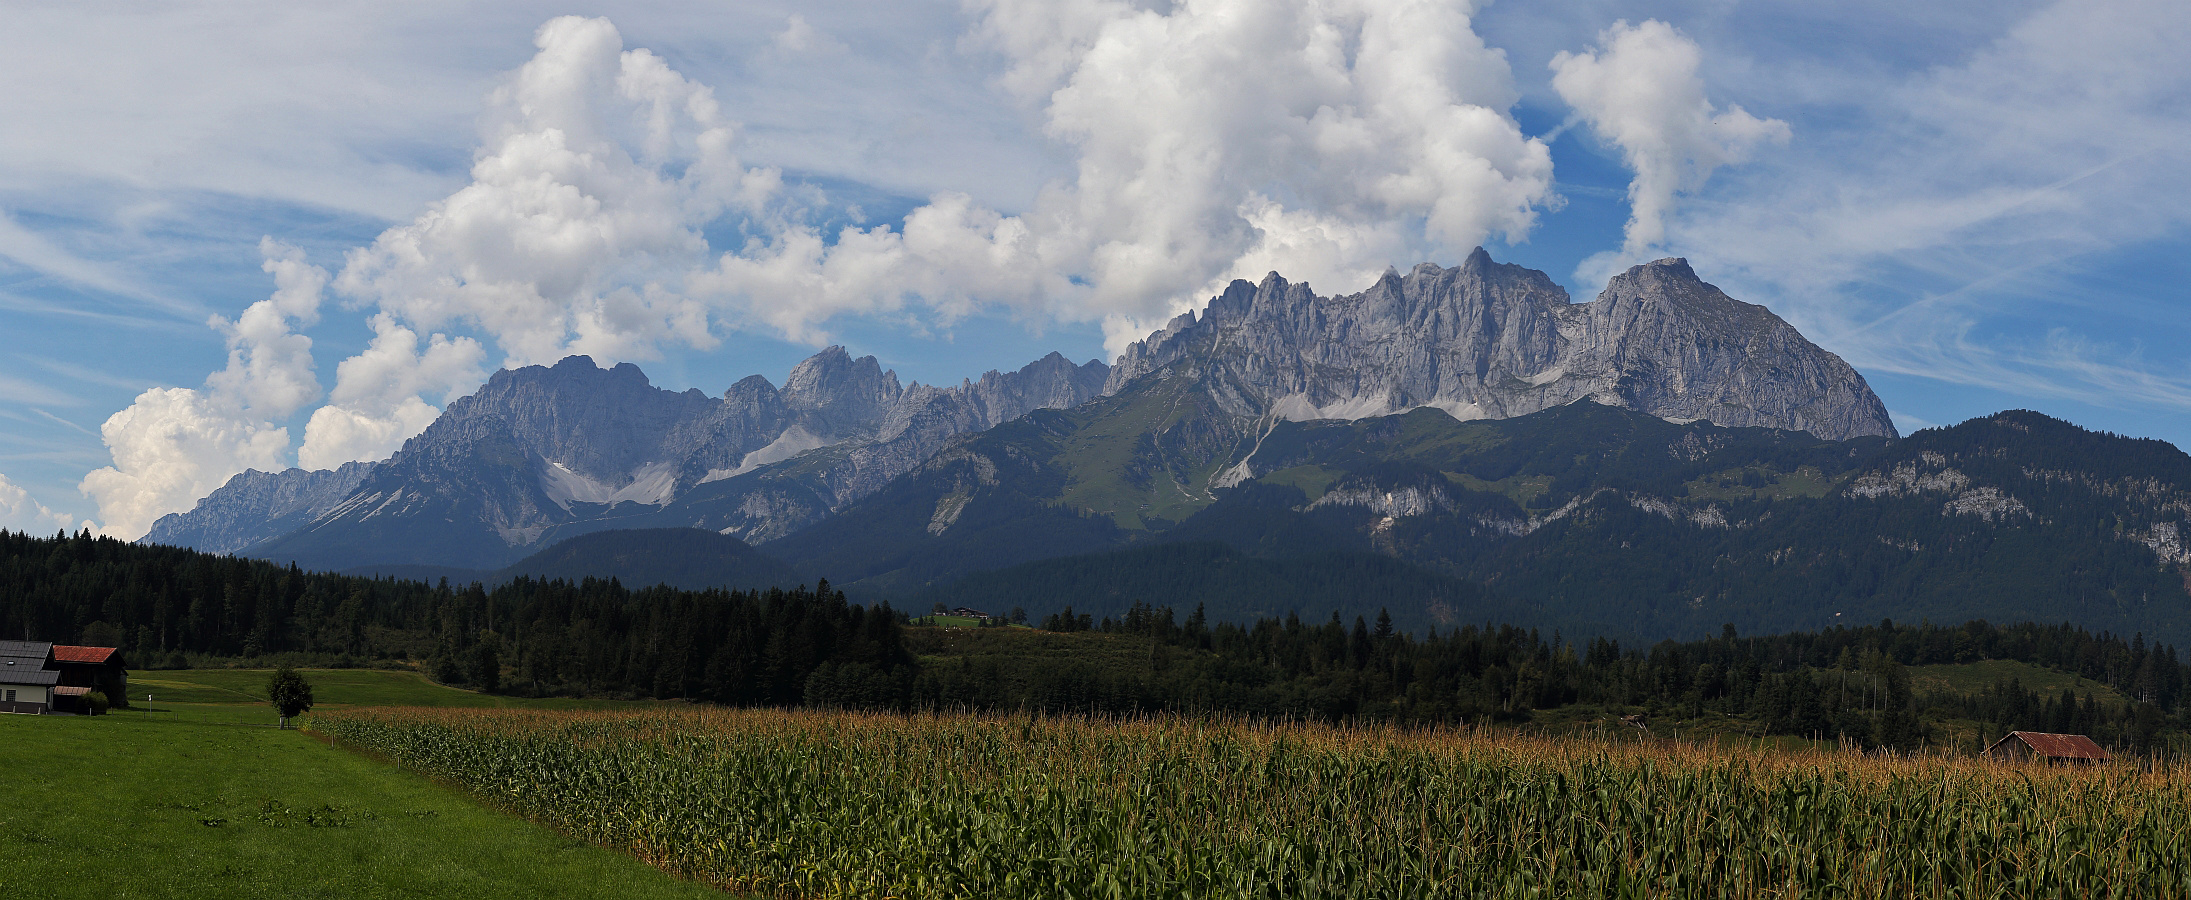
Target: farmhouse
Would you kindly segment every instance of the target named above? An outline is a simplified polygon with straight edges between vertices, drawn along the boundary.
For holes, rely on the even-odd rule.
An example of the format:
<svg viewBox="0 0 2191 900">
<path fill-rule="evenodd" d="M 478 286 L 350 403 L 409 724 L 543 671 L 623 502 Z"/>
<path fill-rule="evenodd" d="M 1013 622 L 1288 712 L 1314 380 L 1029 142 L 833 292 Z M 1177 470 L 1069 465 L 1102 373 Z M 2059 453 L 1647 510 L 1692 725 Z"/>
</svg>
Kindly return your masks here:
<svg viewBox="0 0 2191 900">
<path fill-rule="evenodd" d="M 1990 758 L 2018 761 L 2042 760 L 2054 764 L 2095 764 L 2110 761 L 2110 754 L 2087 736 L 2020 731 L 2012 731 L 1985 750 L 1983 754 Z"/>
<path fill-rule="evenodd" d="M 53 703 L 53 688 L 58 684 L 59 672 L 52 667 L 52 644 L 38 642 L 0 641 L 0 712 L 39 714 L 47 712 Z"/>
<path fill-rule="evenodd" d="M 117 706 L 127 706 L 127 674 L 123 657 L 117 648 L 56 645 L 46 642 L 0 641 L 0 712 L 38 714 L 53 712 L 87 712 L 85 697 L 96 690 Z"/>
</svg>

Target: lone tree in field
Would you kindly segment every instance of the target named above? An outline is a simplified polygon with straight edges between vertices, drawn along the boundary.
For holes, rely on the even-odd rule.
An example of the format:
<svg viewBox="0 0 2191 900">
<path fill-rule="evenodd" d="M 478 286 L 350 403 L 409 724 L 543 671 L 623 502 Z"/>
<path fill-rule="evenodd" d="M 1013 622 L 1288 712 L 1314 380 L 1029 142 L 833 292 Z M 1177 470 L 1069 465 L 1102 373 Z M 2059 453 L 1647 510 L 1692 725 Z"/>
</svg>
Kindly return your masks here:
<svg viewBox="0 0 2191 900">
<path fill-rule="evenodd" d="M 270 679 L 267 689 L 268 701 L 279 710 L 282 727 L 286 727 L 287 720 L 311 709 L 314 703 L 311 685 L 290 666 L 282 666 Z"/>
</svg>

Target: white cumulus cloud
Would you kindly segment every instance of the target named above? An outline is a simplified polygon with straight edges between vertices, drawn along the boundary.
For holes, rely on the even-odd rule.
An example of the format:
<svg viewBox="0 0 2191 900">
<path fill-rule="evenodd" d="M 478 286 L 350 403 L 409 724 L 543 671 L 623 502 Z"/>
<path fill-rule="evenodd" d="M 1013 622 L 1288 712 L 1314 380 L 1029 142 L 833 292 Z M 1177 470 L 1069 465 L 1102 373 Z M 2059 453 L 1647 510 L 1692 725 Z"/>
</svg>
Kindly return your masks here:
<svg viewBox="0 0 2191 900">
<path fill-rule="evenodd" d="M 979 0 L 977 41 L 1004 54 L 1011 67 L 1000 83 L 1039 109 L 1045 134 L 1075 156 L 1073 176 L 1052 183 L 1018 215 L 983 207 L 962 193 L 938 193 L 897 227 L 846 228 L 832 240 L 812 227 L 790 225 L 724 257 L 703 287 L 746 302 L 755 318 L 791 336 L 812 338 L 833 315 L 897 310 L 912 302 L 952 317 L 985 307 L 1078 321 L 1105 320 L 1114 345 L 1228 280 L 1273 269 L 1333 290 L 1359 286 L 1391 263 L 1462 253 L 1491 234 L 1524 237 L 1552 197 L 1550 153 L 1506 114 L 1516 97 L 1504 55 L 1473 33 L 1467 4 L 1374 0 L 1339 2 L 1188 0 L 1161 12 L 1104 0 Z"/>
<path fill-rule="evenodd" d="M 1759 144 L 1788 141 L 1791 128 L 1782 120 L 1757 118 L 1735 104 L 1719 111 L 1707 98 L 1698 72 L 1701 50 L 1695 42 L 1665 22 L 1650 20 L 1632 25 L 1622 20 L 1602 32 L 1595 51 L 1558 53 L 1551 61 L 1554 89 L 1600 137 L 1618 147 L 1634 176 L 1627 191 L 1631 206 L 1620 254 L 1592 258 L 1577 277 L 1587 283 L 1602 283 L 1605 270 L 1636 261 L 1666 240 L 1666 220 L 1679 193 L 1697 190 L 1719 166 L 1745 161 Z"/>
<path fill-rule="evenodd" d="M 305 429 L 305 438 L 298 452 L 299 464 L 307 469 L 328 469 L 353 461 L 382 459 L 392 454 L 405 439 L 423 430 L 440 412 L 423 399 L 427 394 L 441 398 L 482 380 L 485 349 L 474 339 L 434 334 L 421 350 L 419 335 L 384 312 L 370 319 L 375 335 L 365 351 L 338 364 L 336 385 L 326 405 L 314 411 Z"/>
<path fill-rule="evenodd" d="M 509 76 L 491 97 L 488 136 L 476 155 L 469 184 L 348 255 L 333 287 L 354 302 L 374 307 L 369 348 L 340 364 L 330 403 L 312 413 L 298 461 L 310 469 L 385 457 L 432 422 L 448 395 L 480 383 L 490 342 L 508 365 L 551 363 L 569 354 L 588 354 L 605 361 L 655 358 L 664 344 L 713 347 L 709 300 L 688 291 L 686 281 L 709 262 L 710 248 L 701 229 L 730 215 L 753 215 L 778 191 L 779 175 L 772 169 L 742 167 L 732 152 L 734 128 L 722 115 L 710 89 L 686 79 L 646 49 L 625 50 L 618 29 L 606 20 L 562 16 L 536 32 L 537 55 Z"/>
<path fill-rule="evenodd" d="M 647 49 L 624 51 L 619 33 L 607 20 L 566 17 L 550 21 L 537 32 L 538 53 L 493 94 L 490 133 L 472 168 L 472 182 L 349 256 L 335 286 L 343 295 L 375 305 L 416 330 L 474 327 L 496 342 L 511 364 L 549 363 L 574 352 L 616 359 L 651 357 L 662 342 L 711 347 L 707 307 L 682 289 L 684 275 L 704 262 L 710 249 L 701 229 L 736 207 L 754 209 L 776 191 L 777 175 L 771 170 L 743 168 L 732 154 L 733 128 L 723 119 L 710 89 L 683 78 Z"/>
<path fill-rule="evenodd" d="M 262 241 L 263 268 L 275 277 L 276 289 L 268 299 L 255 302 L 233 321 L 216 316 L 207 323 L 227 337 L 228 366 L 208 376 L 202 389 L 167 387 L 149 389 L 103 423 L 100 432 L 114 463 L 87 473 L 79 488 L 97 502 L 104 533 L 129 539 L 143 535 L 160 515 L 184 510 L 247 467 L 275 471 L 286 468 L 290 441 L 286 427 L 276 424 L 320 398 L 309 338 L 294 330 L 315 321 L 327 272 L 305 261 L 302 251 L 270 239 Z"/>
</svg>

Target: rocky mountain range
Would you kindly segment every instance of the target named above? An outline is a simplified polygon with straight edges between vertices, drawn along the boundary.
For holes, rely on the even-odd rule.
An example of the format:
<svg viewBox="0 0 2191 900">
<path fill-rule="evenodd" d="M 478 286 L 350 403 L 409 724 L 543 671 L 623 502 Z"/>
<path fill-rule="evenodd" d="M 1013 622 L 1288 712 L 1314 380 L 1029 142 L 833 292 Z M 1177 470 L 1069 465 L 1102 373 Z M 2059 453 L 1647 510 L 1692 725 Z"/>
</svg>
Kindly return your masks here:
<svg viewBox="0 0 2191 900">
<path fill-rule="evenodd" d="M 1324 298 L 1273 273 L 1257 285 L 1243 281 L 1129 349 L 1113 366 L 1049 356 L 1013 373 L 992 372 L 954 387 L 902 386 L 895 374 L 833 346 L 796 366 L 780 388 L 753 375 L 717 396 L 657 389 L 630 363 L 603 370 L 584 358 L 500 372 L 387 460 L 326 472 L 244 473 L 186 513 L 163 517 L 146 539 L 337 569 L 383 564 L 495 569 L 562 537 L 614 528 L 699 527 L 753 542 L 827 540 L 828 523 L 904 478 L 945 467 L 996 464 L 966 442 L 1003 426 L 1068 428 L 1078 445 L 1064 483 L 1034 500 L 1051 514 L 1101 517 L 1128 531 L 1176 522 L 1258 473 L 1261 442 L 1282 422 L 1369 419 L 1430 407 L 1456 420 L 1507 419 L 1586 400 L 1667 420 L 1806 432 L 1825 441 L 1895 434 L 1882 406 L 1858 373 L 1765 309 L 1728 298 L 1676 258 L 1637 267 L 1617 277 L 1595 301 L 1576 304 L 1542 273 L 1494 262 L 1480 249 L 1456 267 L 1390 272 L 1363 293 Z M 927 510 L 922 527 L 949 530 L 965 510 Z"/>
<path fill-rule="evenodd" d="M 1134 380 L 1190 361 L 1206 368 L 1211 379 L 1237 387 L 1216 395 L 1228 413 L 1293 420 L 1360 419 L 1433 406 L 1460 420 L 1509 418 L 1586 399 L 1667 419 L 1809 432 L 1827 440 L 1896 433 L 1885 409 L 1857 372 L 1760 305 L 1741 303 L 1699 279 L 1684 258 L 1662 259 L 1617 275 L 1594 301 L 1577 304 L 1542 272 L 1495 262 L 1480 248 L 1454 269 L 1421 264 L 1405 276 L 1389 270 L 1374 286 L 1358 294 L 1323 299 L 1273 273 L 1258 284 L 1236 281 L 1198 316 L 1189 312 L 1126 351 L 1111 370 L 1105 394 L 1115 393 Z"/>
<path fill-rule="evenodd" d="M 1101 362 L 1075 366 L 1055 354 L 1012 373 L 993 373 L 955 388 L 905 387 L 870 356 L 856 359 L 834 346 L 795 366 L 781 390 L 758 376 L 739 381 L 720 398 L 657 389 L 630 363 L 603 370 L 584 357 L 497 373 L 478 393 L 451 403 L 441 416 L 313 522 L 247 546 L 243 553 L 339 570 L 377 562 L 495 568 L 555 539 L 595 530 L 659 526 L 668 507 L 717 484 L 769 484 L 747 477 L 821 451 L 831 451 L 834 492 L 849 493 L 896 476 L 954 435 L 1020 416 L 1037 403 L 1073 404 L 1096 395 L 1106 371 Z M 833 495 L 825 494 L 773 517 L 760 516 L 764 524 L 827 513 Z M 742 537 L 761 529 L 713 529 Z"/>
</svg>

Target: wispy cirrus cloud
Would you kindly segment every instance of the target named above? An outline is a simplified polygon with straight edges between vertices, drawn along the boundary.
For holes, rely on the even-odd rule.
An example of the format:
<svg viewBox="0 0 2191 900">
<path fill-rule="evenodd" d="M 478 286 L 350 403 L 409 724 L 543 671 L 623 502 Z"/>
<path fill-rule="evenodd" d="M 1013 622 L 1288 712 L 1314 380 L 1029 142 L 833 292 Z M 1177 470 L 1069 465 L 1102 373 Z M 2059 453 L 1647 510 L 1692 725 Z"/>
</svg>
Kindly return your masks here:
<svg viewBox="0 0 2191 900">
<path fill-rule="evenodd" d="M 1772 306 L 1863 369 L 2108 407 L 2191 410 L 2191 381 L 2182 349 L 2191 341 L 2191 309 L 2169 284 L 2169 258 L 2182 259 L 2191 236 L 2191 71 L 2170 50 L 2191 39 L 2191 6 L 2134 0 L 2103 4 L 2064 2 L 2043 4 L 1956 63 L 1907 73 L 1867 73 L 1868 83 L 1843 84 L 1832 126 L 1800 128 L 1795 141 L 1669 219 L 1669 246 L 1712 261 L 1729 287 Z M 2158 274 L 2144 283 L 2110 289 L 2111 267 L 2124 265 Z"/>
</svg>

